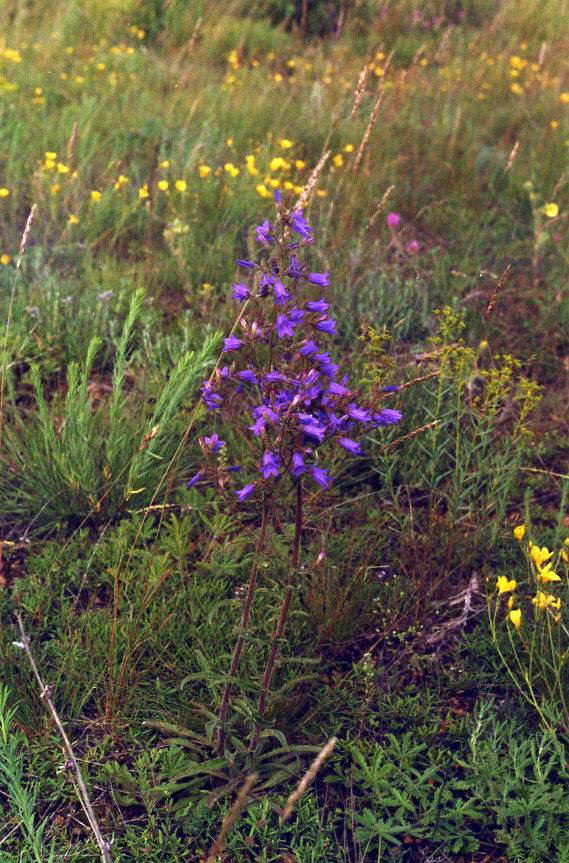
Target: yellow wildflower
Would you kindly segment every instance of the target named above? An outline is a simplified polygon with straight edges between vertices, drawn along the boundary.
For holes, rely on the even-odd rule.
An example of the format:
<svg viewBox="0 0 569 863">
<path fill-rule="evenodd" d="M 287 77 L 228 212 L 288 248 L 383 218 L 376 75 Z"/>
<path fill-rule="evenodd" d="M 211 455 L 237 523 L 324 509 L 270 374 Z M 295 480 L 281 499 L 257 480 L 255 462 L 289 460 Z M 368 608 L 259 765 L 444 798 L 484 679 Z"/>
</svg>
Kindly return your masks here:
<svg viewBox="0 0 569 863">
<path fill-rule="evenodd" d="M 6 266 L 10 263 L 11 259 L 9 255 L 7 254 L 2 254 L 0 257 L 0 265 L 5 266 Z"/>
<path fill-rule="evenodd" d="M 283 76 L 279 73 L 275 73 L 273 77 L 273 81 L 274 79 L 275 83 L 278 83 L 282 82 L 283 78 Z"/>
<path fill-rule="evenodd" d="M 344 149 L 344 152 L 349 154 L 349 153 L 353 152 L 354 148 L 355 147 L 351 144 L 347 144 L 343 149 Z"/>
<path fill-rule="evenodd" d="M 543 208 L 543 213 L 549 218 L 554 218 L 558 216 L 559 212 L 559 207 L 555 202 L 551 202 L 545 204 Z"/>
<path fill-rule="evenodd" d="M 275 171 L 279 170 L 284 169 L 287 163 L 282 157 L 274 157 L 269 164 L 269 168 L 271 171 Z"/>
<path fill-rule="evenodd" d="M 525 534 L 525 525 L 522 524 L 517 526 L 513 529 L 513 533 L 516 540 L 521 541 L 523 538 Z"/>
<path fill-rule="evenodd" d="M 547 595 L 541 591 L 538 591 L 537 595 L 532 599 L 532 603 L 538 607 L 538 609 L 542 611 L 547 609 L 548 607 L 558 611 L 561 607 L 561 602 L 560 598 L 553 595 Z"/>
<path fill-rule="evenodd" d="M 169 186 L 169 182 L 166 180 L 162 180 L 157 183 L 159 189 L 164 192 L 168 190 Z"/>
<path fill-rule="evenodd" d="M 517 82 L 513 82 L 510 86 L 510 90 L 513 94 L 518 95 L 523 95 L 524 91 L 523 87 L 519 84 Z"/>
<path fill-rule="evenodd" d="M 551 127 L 554 131 L 555 130 L 559 128 L 559 122 L 556 120 L 551 120 L 550 123 L 550 129 Z"/>
<path fill-rule="evenodd" d="M 68 166 L 58 161 L 57 165 L 57 169 L 58 173 L 62 174 L 66 174 L 69 173 L 70 169 Z"/>
<path fill-rule="evenodd" d="M 283 138 L 278 141 L 279 146 L 283 149 L 289 149 L 293 147 L 294 143 L 294 142 L 288 139 L 284 138 Z"/>
<path fill-rule="evenodd" d="M 286 181 L 285 181 L 283 185 L 285 190 L 289 191 L 293 190 L 294 186 L 294 184 L 288 180 Z"/>
<path fill-rule="evenodd" d="M 302 160 L 299 159 L 295 161 L 295 168 L 298 170 L 302 170 L 306 167 L 306 163 Z"/>
<path fill-rule="evenodd" d="M 269 191 L 265 185 L 263 184 L 260 184 L 256 185 L 256 190 L 259 195 L 263 198 L 266 198 L 271 196 Z"/>
<path fill-rule="evenodd" d="M 274 189 L 279 188 L 280 184 L 280 180 L 276 178 L 270 178 L 268 182 L 270 186 Z"/>
<path fill-rule="evenodd" d="M 101 199 L 102 195 L 100 191 L 96 190 L 92 190 L 90 194 L 90 197 L 93 202 L 99 202 Z"/>
<path fill-rule="evenodd" d="M 226 144 L 228 147 L 232 147 L 234 142 L 233 140 L 234 139 L 230 137 L 226 139 Z"/>
<path fill-rule="evenodd" d="M 5 198 L 9 196 L 10 194 L 10 190 L 6 188 L 0 188 L 0 198 Z"/>
<path fill-rule="evenodd" d="M 508 618 L 517 630 L 519 630 L 521 626 L 521 609 L 513 609 L 508 613 Z"/>
<path fill-rule="evenodd" d="M 51 185 L 50 190 L 51 194 L 54 195 L 58 194 L 60 190 L 60 185 L 59 183 L 55 183 Z"/>
<path fill-rule="evenodd" d="M 80 220 L 78 216 L 74 214 L 69 214 L 68 219 L 68 221 L 67 219 L 69 225 L 74 225 L 78 224 Z"/>
<path fill-rule="evenodd" d="M 177 179 L 175 183 L 175 187 L 178 192 L 184 193 L 187 189 L 187 182 L 181 179 Z"/>
<path fill-rule="evenodd" d="M 552 563 L 547 563 L 545 567 L 538 566 L 538 580 L 544 583 L 561 581 L 560 576 L 552 570 Z"/>
<path fill-rule="evenodd" d="M 339 168 L 343 166 L 344 162 L 343 157 L 341 154 L 337 154 L 333 157 L 332 161 L 334 166 Z"/>
<path fill-rule="evenodd" d="M 146 183 L 141 187 L 139 188 L 138 193 L 140 199 L 143 200 L 149 197 L 149 191 L 148 186 Z"/>
<path fill-rule="evenodd" d="M 540 548 L 539 546 L 531 544 L 530 549 L 530 554 L 533 560 L 539 568 L 540 566 L 551 558 L 554 553 L 550 551 L 545 547 Z"/>
<path fill-rule="evenodd" d="M 517 585 L 516 581 L 514 579 L 508 580 L 506 576 L 499 576 L 497 580 L 496 586 L 499 595 L 510 592 L 515 590 Z"/>
<path fill-rule="evenodd" d="M 225 172 L 229 174 L 233 178 L 237 176 L 240 172 L 240 170 L 230 162 L 224 164 L 224 168 Z"/>
<path fill-rule="evenodd" d="M 170 167 L 170 161 L 166 159 L 160 162 L 160 166 L 162 169 L 166 169 Z"/>
<path fill-rule="evenodd" d="M 208 177 L 211 172 L 212 168 L 206 165 L 200 165 L 198 170 L 200 178 L 205 179 Z"/>
<path fill-rule="evenodd" d="M 560 95 L 560 101 L 564 104 L 569 104 L 569 92 L 562 92 Z"/>
</svg>

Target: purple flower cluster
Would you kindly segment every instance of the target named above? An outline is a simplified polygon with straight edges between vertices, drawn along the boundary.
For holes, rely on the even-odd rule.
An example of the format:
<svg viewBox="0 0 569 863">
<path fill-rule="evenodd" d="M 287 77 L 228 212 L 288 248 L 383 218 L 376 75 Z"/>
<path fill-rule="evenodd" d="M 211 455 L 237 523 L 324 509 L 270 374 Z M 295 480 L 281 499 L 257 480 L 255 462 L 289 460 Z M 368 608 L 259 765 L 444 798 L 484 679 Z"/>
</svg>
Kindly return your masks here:
<svg viewBox="0 0 569 863">
<path fill-rule="evenodd" d="M 320 343 L 321 337 L 337 334 L 337 322 L 329 313 L 329 303 L 320 290 L 330 285 L 329 274 L 312 272 L 299 260 L 298 251 L 313 242 L 313 231 L 300 209 L 288 212 L 277 195 L 277 218 L 273 224 L 266 220 L 256 228 L 256 238 L 263 250 L 262 263 L 241 259 L 236 262 L 247 274 L 247 279 L 232 286 L 233 299 L 246 303 L 238 322 L 238 332 L 225 338 L 223 350 L 227 364 L 216 370 L 211 380 L 204 382 L 200 393 L 210 413 L 220 412 L 246 435 L 257 458 L 258 476 L 235 493 L 242 502 L 264 485 L 276 482 L 287 475 L 296 481 L 305 474 L 323 489 L 329 488 L 332 479 L 327 470 L 316 462 L 323 445 L 335 444 L 354 457 L 362 453 L 359 437 L 375 428 L 400 422 L 401 412 L 362 403 L 346 377 Z M 202 480 L 213 479 L 223 488 L 227 473 L 240 468 L 222 468 L 212 465 L 199 471 L 188 485 L 194 485 Z M 214 434 L 200 440 L 202 450 L 214 461 L 225 443 Z M 319 294 L 310 296 L 316 287 Z"/>
</svg>

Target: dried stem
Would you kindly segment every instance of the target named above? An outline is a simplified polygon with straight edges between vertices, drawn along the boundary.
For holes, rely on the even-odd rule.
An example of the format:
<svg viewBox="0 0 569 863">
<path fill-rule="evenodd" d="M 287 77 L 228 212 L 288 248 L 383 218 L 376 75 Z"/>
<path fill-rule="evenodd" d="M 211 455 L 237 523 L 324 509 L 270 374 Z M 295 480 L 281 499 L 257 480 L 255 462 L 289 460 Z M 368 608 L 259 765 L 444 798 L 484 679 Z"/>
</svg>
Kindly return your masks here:
<svg viewBox="0 0 569 863">
<path fill-rule="evenodd" d="M 215 863 L 223 849 L 228 833 L 247 804 L 247 799 L 251 790 L 258 778 L 257 774 L 253 774 L 246 779 L 239 792 L 229 812 L 223 821 L 219 834 L 212 846 L 206 859 L 206 863 Z"/>
<path fill-rule="evenodd" d="M 249 752 L 254 755 L 257 748 L 260 732 L 260 728 L 265 712 L 274 667 L 290 606 L 297 575 L 300 553 L 302 526 L 302 481 L 300 478 L 296 487 L 296 499 L 295 532 L 291 564 L 289 576 L 282 602 L 279 616 L 275 630 L 272 637 L 271 646 L 263 676 L 257 709 L 257 718 L 249 748 Z"/>
<path fill-rule="evenodd" d="M 352 172 L 357 173 L 361 162 L 369 141 L 371 134 L 376 123 L 379 111 L 385 94 L 385 90 L 381 90 L 371 112 L 369 122 L 361 142 L 356 158 Z"/>
<path fill-rule="evenodd" d="M 337 737 L 332 737 L 316 757 L 298 784 L 296 788 L 291 794 L 288 799 L 280 819 L 281 824 L 288 820 L 293 811 L 295 805 L 305 792 L 319 771 L 322 765 L 331 753 L 337 742 Z"/>
<path fill-rule="evenodd" d="M 37 682 L 40 689 L 40 696 L 44 701 L 51 713 L 63 742 L 65 751 L 70 765 L 74 769 L 77 785 L 77 793 L 100 851 L 103 863 L 112 863 L 109 843 L 104 838 L 98 824 L 78 762 L 74 754 L 72 746 L 63 726 L 51 697 L 51 687 L 44 685 L 30 648 L 29 638 L 26 633 L 20 614 L 16 616 L 21 635 L 22 641 L 16 643 L 26 654 Z"/>
<path fill-rule="evenodd" d="M 218 750 L 223 756 L 225 749 L 225 742 L 226 738 L 225 727 L 230 702 L 233 680 L 237 672 L 244 644 L 246 634 L 248 630 L 251 610 L 256 587 L 259 562 L 265 544 L 268 519 L 268 509 L 267 504 L 263 503 L 261 523 L 250 574 L 247 591 L 243 607 L 238 636 L 234 648 L 228 679 L 225 686 L 219 710 Z"/>
</svg>

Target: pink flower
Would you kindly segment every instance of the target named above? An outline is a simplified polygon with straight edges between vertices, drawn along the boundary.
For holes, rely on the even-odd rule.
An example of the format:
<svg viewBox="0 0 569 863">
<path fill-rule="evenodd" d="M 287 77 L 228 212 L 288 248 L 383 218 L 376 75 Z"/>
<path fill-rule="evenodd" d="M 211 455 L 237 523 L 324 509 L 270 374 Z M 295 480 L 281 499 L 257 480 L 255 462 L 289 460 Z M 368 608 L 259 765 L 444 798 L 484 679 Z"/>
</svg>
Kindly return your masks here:
<svg viewBox="0 0 569 863">
<path fill-rule="evenodd" d="M 397 229 L 401 223 L 401 219 L 400 215 L 394 212 L 390 212 L 387 216 L 387 225 L 392 229 Z"/>
<path fill-rule="evenodd" d="M 417 240 L 413 240 L 408 243 L 405 248 L 408 254 L 413 255 L 418 253 L 420 249 L 420 246 Z"/>
</svg>

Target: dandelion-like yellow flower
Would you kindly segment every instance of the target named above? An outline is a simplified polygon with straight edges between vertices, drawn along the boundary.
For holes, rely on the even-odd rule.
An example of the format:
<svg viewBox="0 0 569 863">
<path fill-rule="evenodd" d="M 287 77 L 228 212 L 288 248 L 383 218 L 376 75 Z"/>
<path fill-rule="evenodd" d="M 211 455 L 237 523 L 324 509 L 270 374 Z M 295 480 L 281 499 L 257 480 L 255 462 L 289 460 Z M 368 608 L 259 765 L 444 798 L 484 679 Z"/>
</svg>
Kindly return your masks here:
<svg viewBox="0 0 569 863">
<path fill-rule="evenodd" d="M 239 168 L 238 168 L 230 162 L 224 164 L 224 171 L 229 174 L 231 178 L 237 177 L 240 172 Z"/>
<path fill-rule="evenodd" d="M 560 576 L 552 570 L 552 565 L 553 564 L 549 563 L 542 567 L 538 565 L 538 580 L 544 583 L 561 581 Z"/>
<path fill-rule="evenodd" d="M 524 90 L 522 86 L 516 82 L 513 82 L 510 86 L 510 90 L 513 94 L 518 95 L 522 95 L 524 94 Z"/>
<path fill-rule="evenodd" d="M 271 197 L 271 193 L 270 192 L 264 184 L 259 184 L 255 187 L 257 192 L 262 198 L 266 198 Z"/>
<path fill-rule="evenodd" d="M 206 165 L 200 165 L 198 170 L 200 178 L 205 179 L 208 177 L 212 170 L 212 168 Z"/>
<path fill-rule="evenodd" d="M 96 190 L 92 190 L 90 194 L 90 197 L 92 201 L 97 203 L 100 202 L 102 195 L 100 191 Z"/>
<path fill-rule="evenodd" d="M 341 154 L 337 154 L 333 157 L 332 161 L 334 166 L 339 168 L 343 166 L 344 162 L 343 156 Z"/>
<path fill-rule="evenodd" d="M 274 171 L 280 170 L 285 168 L 287 164 L 285 160 L 281 157 L 274 157 L 269 164 L 269 170 Z"/>
<path fill-rule="evenodd" d="M 545 204 L 543 208 L 543 213 L 549 218 L 554 218 L 558 216 L 559 212 L 559 206 L 555 202 L 551 202 Z"/>
<path fill-rule="evenodd" d="M 306 168 L 306 164 L 303 160 L 297 159 L 294 164 L 296 169 L 298 170 L 302 170 Z"/>
<path fill-rule="evenodd" d="M 187 188 L 187 182 L 181 179 L 177 179 L 179 180 L 176 180 L 175 185 L 176 190 L 182 193 L 186 192 Z"/>
<path fill-rule="evenodd" d="M 130 179 L 126 176 L 121 174 L 117 179 L 114 184 L 114 186 L 113 186 L 115 190 L 120 190 L 123 186 L 128 184 L 129 180 Z"/>
<path fill-rule="evenodd" d="M 508 613 L 508 618 L 517 630 L 519 630 L 521 626 L 521 621 L 522 617 L 521 613 L 521 609 L 513 609 Z"/>
<path fill-rule="evenodd" d="M 0 198 L 5 198 L 9 196 L 10 194 L 10 190 L 6 188 L 0 188 Z"/>
<path fill-rule="evenodd" d="M 344 152 L 348 154 L 353 152 L 354 148 L 355 147 L 351 144 L 348 144 L 344 146 Z"/>
<path fill-rule="evenodd" d="M 560 101 L 564 104 L 569 104 L 569 92 L 562 92 L 560 95 Z"/>
<path fill-rule="evenodd" d="M 65 174 L 69 173 L 70 169 L 68 166 L 63 163 L 59 162 L 57 164 L 57 172 L 61 174 Z"/>
<path fill-rule="evenodd" d="M 283 149 L 289 149 L 293 147 L 294 143 L 294 142 L 288 139 L 284 138 L 283 138 L 278 141 L 278 145 Z"/>
<path fill-rule="evenodd" d="M 522 524 L 517 526 L 513 529 L 513 534 L 516 540 L 520 542 L 523 538 L 525 534 L 525 525 Z"/>
<path fill-rule="evenodd" d="M 166 180 L 162 180 L 157 183 L 158 187 L 161 191 L 165 192 L 168 190 L 169 186 L 169 182 Z"/>
<path fill-rule="evenodd" d="M 514 579 L 508 580 L 506 576 L 499 576 L 497 580 L 496 586 L 499 595 L 510 592 L 515 591 L 517 584 Z"/>
<path fill-rule="evenodd" d="M 80 220 L 78 216 L 74 214 L 69 214 L 67 221 L 69 225 L 74 225 L 78 224 Z"/>
<path fill-rule="evenodd" d="M 10 263 L 11 259 L 9 255 L 7 254 L 2 254 L 0 257 L 0 265 L 5 266 L 6 266 Z"/>
<path fill-rule="evenodd" d="M 533 560 L 539 568 L 540 567 L 553 556 L 553 552 L 548 550 L 547 547 L 540 547 L 536 545 L 530 544 L 530 554 Z"/>
<path fill-rule="evenodd" d="M 143 186 L 139 188 L 138 193 L 139 199 L 143 200 L 149 197 L 149 191 L 148 186 L 149 185 L 145 184 Z"/>
<path fill-rule="evenodd" d="M 166 169 L 170 167 L 170 161 L 166 159 L 160 162 L 160 166 L 162 169 Z"/>
</svg>

